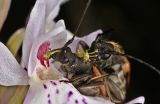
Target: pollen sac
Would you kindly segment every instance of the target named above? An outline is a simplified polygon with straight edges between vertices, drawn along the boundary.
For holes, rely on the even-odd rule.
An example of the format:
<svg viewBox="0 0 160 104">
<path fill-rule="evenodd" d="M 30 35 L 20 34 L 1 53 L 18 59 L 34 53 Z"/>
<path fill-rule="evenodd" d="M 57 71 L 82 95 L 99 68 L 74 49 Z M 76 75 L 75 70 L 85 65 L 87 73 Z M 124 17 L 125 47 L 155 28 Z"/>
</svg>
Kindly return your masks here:
<svg viewBox="0 0 160 104">
<path fill-rule="evenodd" d="M 43 43 L 42 43 L 39 48 L 37 53 L 37 57 L 40 61 L 43 66 L 48 67 L 49 67 L 49 58 L 45 57 L 46 55 L 44 54 L 48 53 L 46 52 L 50 50 L 49 45 L 50 47 L 50 43 L 51 42 L 47 41 Z"/>
</svg>

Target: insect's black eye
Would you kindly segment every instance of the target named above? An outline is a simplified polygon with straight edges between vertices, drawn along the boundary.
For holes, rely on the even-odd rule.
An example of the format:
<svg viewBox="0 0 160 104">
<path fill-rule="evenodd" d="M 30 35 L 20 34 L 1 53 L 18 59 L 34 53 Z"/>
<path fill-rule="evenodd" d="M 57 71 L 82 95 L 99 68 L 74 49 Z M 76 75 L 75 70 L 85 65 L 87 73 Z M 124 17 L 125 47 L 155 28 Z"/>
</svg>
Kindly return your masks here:
<svg viewBox="0 0 160 104">
<path fill-rule="evenodd" d="M 65 55 L 67 54 L 62 54 L 60 57 L 62 58 L 60 59 L 63 64 L 64 62 L 64 64 L 68 62 L 69 60 L 67 56 Z"/>
<path fill-rule="evenodd" d="M 64 63 L 67 63 L 69 61 L 67 56 L 67 52 L 68 51 L 64 50 L 60 52 L 59 57 L 60 61 Z"/>
<path fill-rule="evenodd" d="M 106 47 L 101 47 L 99 51 L 100 53 L 98 54 L 102 57 L 100 58 L 105 60 L 109 58 L 110 56 L 109 51 L 108 53 L 108 48 Z"/>
</svg>

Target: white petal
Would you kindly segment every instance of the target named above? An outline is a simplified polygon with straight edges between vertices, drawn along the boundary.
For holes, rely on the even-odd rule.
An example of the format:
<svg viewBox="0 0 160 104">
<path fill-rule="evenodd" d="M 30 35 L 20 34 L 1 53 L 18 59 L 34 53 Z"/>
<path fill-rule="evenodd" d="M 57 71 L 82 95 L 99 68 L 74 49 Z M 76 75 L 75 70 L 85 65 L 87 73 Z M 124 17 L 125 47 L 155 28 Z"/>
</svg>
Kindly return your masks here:
<svg viewBox="0 0 160 104">
<path fill-rule="evenodd" d="M 28 23 L 27 26 L 24 38 L 22 50 L 22 54 L 23 54 L 22 58 L 24 66 L 27 68 L 28 64 L 29 56 L 32 45 L 34 41 L 38 36 L 43 34 L 44 36 L 45 32 L 45 18 L 46 20 L 45 16 L 46 14 L 45 12 L 46 8 L 44 0 L 37 0 L 37 2 L 36 2 L 34 7 L 30 15 L 30 18 Z"/>
<path fill-rule="evenodd" d="M 24 104 L 114 104 L 107 100 L 101 98 L 95 97 L 88 97 L 80 94 L 71 84 L 57 81 L 51 80 L 53 81 L 48 81 L 43 83 L 38 86 L 37 84 L 35 85 L 31 85 L 26 98 L 24 102 Z"/>
<path fill-rule="evenodd" d="M 78 42 L 81 40 L 85 41 L 90 47 L 92 43 L 96 38 L 98 34 L 102 34 L 104 32 L 100 29 L 97 30 L 83 37 L 79 37 L 81 38 L 77 37 L 75 39 L 69 46 L 73 52 L 75 52 Z M 67 36 L 70 37 L 70 35 Z"/>
<path fill-rule="evenodd" d="M 59 33 L 65 30 L 66 29 L 65 25 L 64 20 L 59 20 L 53 27 L 53 29 L 49 32 L 45 34 L 48 35 L 54 35 L 52 36 L 58 35 L 54 33 Z M 55 29 L 58 28 L 60 29 Z M 66 35 L 67 35 L 67 34 L 66 33 Z"/>
<path fill-rule="evenodd" d="M 34 69 L 35 69 L 37 58 L 37 53 L 40 45 L 45 42 L 48 41 L 50 42 L 50 48 L 53 49 L 62 47 L 66 42 L 67 40 L 67 34 L 65 28 L 64 22 L 65 21 L 61 20 L 57 22 L 55 26 L 54 30 L 53 30 L 45 36 L 41 36 L 38 38 L 37 39 L 34 43 L 32 47 L 29 59 L 28 71 L 28 75 L 31 77 L 32 74 Z"/>
<path fill-rule="evenodd" d="M 10 86 L 13 85 L 27 85 L 28 83 L 28 78 L 27 73 L 18 63 L 11 53 L 4 44 L 0 42 L 0 85 Z"/>
<path fill-rule="evenodd" d="M 67 31 L 67 41 L 71 39 L 73 37 L 73 33 L 69 31 Z"/>
<path fill-rule="evenodd" d="M 144 104 L 145 100 L 146 99 L 142 96 L 141 96 L 137 98 L 130 101 L 131 102 L 125 103 L 128 104 L 138 104 L 136 103 L 140 104 Z"/>
<path fill-rule="evenodd" d="M 55 24 L 54 20 L 53 22 L 51 22 L 47 25 L 46 29 L 47 31 L 51 30 L 51 27 L 52 29 Z M 72 38 L 74 34 L 68 30 L 67 31 L 67 41 L 71 39 Z M 64 26 L 65 26 L 65 25 L 64 24 Z M 77 40 L 77 37 L 76 38 Z"/>
<path fill-rule="evenodd" d="M 60 5 L 66 1 L 68 0 L 44 0 L 46 4 L 47 9 L 46 7 L 47 22 L 48 24 L 50 21 L 54 21 L 53 20 L 58 14 L 60 7 Z"/>
<path fill-rule="evenodd" d="M 56 22 L 52 21 L 48 23 L 45 28 L 46 33 L 50 32 L 50 30 L 52 30 L 55 24 L 55 23 Z"/>
<path fill-rule="evenodd" d="M 60 5 L 62 3 L 67 0 L 37 0 L 37 2 L 36 2 L 34 7 L 31 13 L 29 21 L 27 26 L 25 35 L 23 43 L 23 58 L 22 56 L 23 63 L 26 67 L 28 66 L 29 54 L 33 43 L 37 38 L 38 36 L 45 35 L 45 29 L 46 25 L 54 19 L 57 15 L 59 11 Z"/>
<path fill-rule="evenodd" d="M 97 35 L 102 34 L 104 32 L 100 29 L 97 30 L 81 38 L 80 39 L 84 41 L 90 46 L 95 39 L 96 39 Z"/>
</svg>

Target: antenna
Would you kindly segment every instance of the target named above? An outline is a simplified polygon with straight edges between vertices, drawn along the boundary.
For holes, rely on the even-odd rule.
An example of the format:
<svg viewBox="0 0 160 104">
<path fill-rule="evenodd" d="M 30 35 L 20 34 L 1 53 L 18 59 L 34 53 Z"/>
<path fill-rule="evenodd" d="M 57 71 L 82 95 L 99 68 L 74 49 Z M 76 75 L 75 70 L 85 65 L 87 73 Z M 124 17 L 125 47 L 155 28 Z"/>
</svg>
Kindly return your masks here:
<svg viewBox="0 0 160 104">
<path fill-rule="evenodd" d="M 87 4 L 86 5 L 80 20 L 78 25 L 76 29 L 72 38 L 73 39 L 71 39 L 63 46 L 65 47 L 72 43 L 72 42 L 77 34 L 78 31 L 81 25 L 85 15 L 91 3 L 91 0 L 88 0 Z"/>
<path fill-rule="evenodd" d="M 158 69 L 154 66 L 140 59 L 127 54 L 124 56 L 128 56 L 127 57 L 134 60 L 147 66 L 156 72 L 160 75 L 160 70 Z"/>
<path fill-rule="evenodd" d="M 154 71 L 158 74 L 160 75 L 160 70 L 158 69 L 154 66 L 140 59 L 130 55 L 121 53 L 115 51 L 111 51 L 108 53 L 112 54 L 117 55 L 125 56 L 138 62 L 142 64 L 143 64 L 148 67 Z"/>
</svg>

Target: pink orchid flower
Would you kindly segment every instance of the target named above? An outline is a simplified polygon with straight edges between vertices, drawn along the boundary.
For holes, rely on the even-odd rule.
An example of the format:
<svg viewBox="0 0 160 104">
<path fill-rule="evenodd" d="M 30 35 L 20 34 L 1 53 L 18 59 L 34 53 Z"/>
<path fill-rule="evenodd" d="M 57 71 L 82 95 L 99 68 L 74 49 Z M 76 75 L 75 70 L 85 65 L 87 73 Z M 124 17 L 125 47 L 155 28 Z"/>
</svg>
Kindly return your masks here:
<svg viewBox="0 0 160 104">
<path fill-rule="evenodd" d="M 71 36 L 65 28 L 64 21 L 62 20 L 58 21 L 51 29 L 51 30 L 46 32 L 45 26 L 55 18 L 58 13 L 60 6 L 65 0 L 37 0 L 33 9 L 31 13 L 29 21 L 27 26 L 23 44 L 22 65 L 19 65 L 18 63 L 9 50 L 5 46 L 5 45 L 0 42 L 0 77 L 1 75 L 0 81 L 0 85 L 8 86 L 21 85 L 30 85 L 30 87 L 26 97 L 23 104 L 114 104 L 109 100 L 98 97 L 91 97 L 83 95 L 70 83 L 61 82 L 59 81 L 65 79 L 62 74 L 58 70 L 58 65 L 54 64 L 49 60 L 45 59 L 44 54 L 47 50 L 63 47 L 63 46 Z M 85 40 L 90 45 L 95 38 L 99 34 L 103 32 L 101 30 L 97 30 L 89 35 L 82 38 L 76 38 L 74 42 L 70 46 L 74 52 L 76 42 L 79 40 Z M 140 103 L 144 103 L 144 97 L 140 97 L 128 103 L 129 104 Z"/>
</svg>

